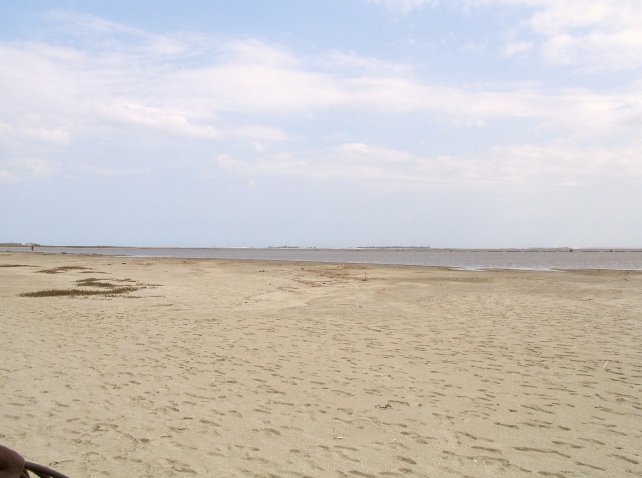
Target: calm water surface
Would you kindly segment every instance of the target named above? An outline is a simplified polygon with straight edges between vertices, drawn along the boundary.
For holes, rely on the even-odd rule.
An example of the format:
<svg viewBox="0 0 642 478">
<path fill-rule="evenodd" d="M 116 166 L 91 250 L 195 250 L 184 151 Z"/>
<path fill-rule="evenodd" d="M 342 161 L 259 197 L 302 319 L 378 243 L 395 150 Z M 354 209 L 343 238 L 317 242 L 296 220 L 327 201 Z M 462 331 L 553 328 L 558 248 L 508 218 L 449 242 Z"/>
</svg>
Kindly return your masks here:
<svg viewBox="0 0 642 478">
<path fill-rule="evenodd" d="M 414 248 L 315 249 L 301 248 L 274 248 L 258 249 L 230 248 L 140 248 L 118 247 L 36 247 L 36 252 L 50 253 L 93 254 L 122 256 L 235 259 L 348 263 L 406 265 L 431 266 L 470 269 L 512 269 L 535 270 L 599 269 L 624 270 L 642 270 L 642 250 L 476 250 Z M 0 251 L 29 251 L 29 248 L 11 247 L 1 247 Z"/>
</svg>

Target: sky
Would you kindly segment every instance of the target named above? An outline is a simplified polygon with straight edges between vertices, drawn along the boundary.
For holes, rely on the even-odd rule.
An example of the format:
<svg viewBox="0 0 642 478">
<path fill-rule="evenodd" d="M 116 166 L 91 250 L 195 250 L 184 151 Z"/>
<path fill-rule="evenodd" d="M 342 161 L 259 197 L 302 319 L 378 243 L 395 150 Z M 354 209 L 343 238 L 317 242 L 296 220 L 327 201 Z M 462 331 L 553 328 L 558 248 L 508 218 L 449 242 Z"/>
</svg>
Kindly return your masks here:
<svg viewBox="0 0 642 478">
<path fill-rule="evenodd" d="M 48 244 L 213 247 L 313 246 L 318 247 L 394 246 L 467 247 L 642 247 L 642 0 L 166 0 L 6 1 L 0 5 L 0 241 Z"/>
</svg>

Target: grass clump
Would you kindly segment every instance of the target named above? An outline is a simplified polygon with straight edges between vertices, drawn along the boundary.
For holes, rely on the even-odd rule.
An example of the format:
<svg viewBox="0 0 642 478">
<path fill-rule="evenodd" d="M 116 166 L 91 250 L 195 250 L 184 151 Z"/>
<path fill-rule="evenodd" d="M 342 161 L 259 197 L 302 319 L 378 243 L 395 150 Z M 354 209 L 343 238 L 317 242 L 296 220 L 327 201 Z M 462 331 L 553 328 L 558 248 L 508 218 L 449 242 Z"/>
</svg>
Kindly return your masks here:
<svg viewBox="0 0 642 478">
<path fill-rule="evenodd" d="M 105 282 L 105 281 L 100 279 L 91 277 L 91 278 L 77 280 L 76 283 L 79 286 L 91 287 L 108 288 L 118 288 L 118 286 L 109 282 Z"/>
</svg>

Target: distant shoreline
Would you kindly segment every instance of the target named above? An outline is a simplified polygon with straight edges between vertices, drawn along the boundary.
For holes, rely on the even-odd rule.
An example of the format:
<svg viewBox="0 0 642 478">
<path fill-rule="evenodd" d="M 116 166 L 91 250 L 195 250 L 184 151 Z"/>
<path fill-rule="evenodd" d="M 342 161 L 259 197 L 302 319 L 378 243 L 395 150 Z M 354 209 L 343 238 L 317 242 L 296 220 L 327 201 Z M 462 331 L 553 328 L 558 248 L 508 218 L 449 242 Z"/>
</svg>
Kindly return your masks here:
<svg viewBox="0 0 642 478">
<path fill-rule="evenodd" d="M 269 250 L 339 251 L 380 250 L 403 251 L 420 251 L 424 250 L 438 252 L 642 252 L 642 248 L 604 247 L 546 247 L 504 248 L 473 248 L 414 246 L 372 246 L 338 247 L 294 246 L 276 246 L 256 247 L 234 246 L 193 247 L 185 246 L 132 246 L 110 245 L 49 245 L 33 244 L 33 248 L 54 249 L 58 248 L 71 249 L 112 249 L 159 250 L 254 250 L 258 251 Z M 0 248 L 19 248 L 30 249 L 32 244 L 10 243 L 0 243 Z"/>
<path fill-rule="evenodd" d="M 581 249 L 559 248 L 501 249 L 478 249 L 396 248 L 335 248 L 196 248 L 91 246 L 35 246 L 33 253 L 96 255 L 127 257 L 158 257 L 188 259 L 219 259 L 325 263 L 330 264 L 367 264 L 432 267 L 440 267 L 469 270 L 537 270 L 541 271 L 580 270 L 621 270 L 642 271 L 642 249 Z M 20 253 L 32 253 L 31 246 L 0 247 L 0 251 Z"/>
</svg>

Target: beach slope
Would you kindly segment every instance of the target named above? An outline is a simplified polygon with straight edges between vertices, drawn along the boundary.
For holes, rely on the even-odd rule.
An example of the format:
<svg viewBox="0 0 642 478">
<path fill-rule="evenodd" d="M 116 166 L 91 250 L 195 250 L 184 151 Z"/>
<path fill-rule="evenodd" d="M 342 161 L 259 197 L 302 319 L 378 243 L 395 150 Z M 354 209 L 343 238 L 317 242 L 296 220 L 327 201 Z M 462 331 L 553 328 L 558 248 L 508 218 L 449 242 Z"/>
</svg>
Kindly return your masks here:
<svg viewBox="0 0 642 478">
<path fill-rule="evenodd" d="M 551 477 L 642 476 L 642 274 L 633 272 L 583 271 L 570 272 L 458 271 L 427 268 L 243 261 L 164 259 L 0 252 L 0 441 L 26 457 L 74 476 L 441 476 L 547 476 Z"/>
</svg>

